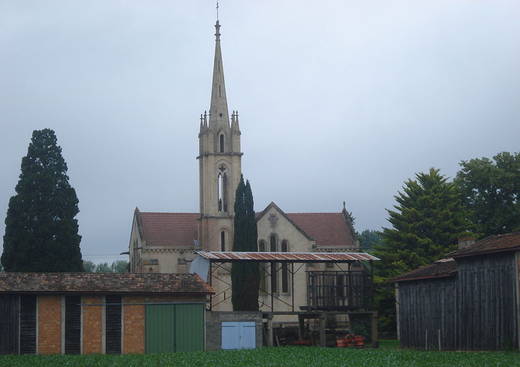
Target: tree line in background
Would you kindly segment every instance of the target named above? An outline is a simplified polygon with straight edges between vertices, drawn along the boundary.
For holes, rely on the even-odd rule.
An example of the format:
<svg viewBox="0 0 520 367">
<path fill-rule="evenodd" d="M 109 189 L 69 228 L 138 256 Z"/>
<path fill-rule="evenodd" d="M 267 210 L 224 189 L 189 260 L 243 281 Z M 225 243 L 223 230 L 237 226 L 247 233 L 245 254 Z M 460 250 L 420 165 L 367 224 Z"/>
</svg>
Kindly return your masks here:
<svg viewBox="0 0 520 367">
<path fill-rule="evenodd" d="M 415 178 L 405 182 L 403 188 L 395 197 L 396 203 L 393 209 L 388 210 L 390 227 L 380 231 L 366 230 L 358 234 L 361 248 L 371 252 L 382 260 L 374 263 L 374 277 L 376 284 L 375 303 L 380 315 L 380 325 L 383 332 L 394 334 L 396 329 L 394 287 L 391 279 L 421 266 L 427 265 L 446 256 L 457 248 L 458 238 L 470 235 L 477 239 L 492 235 L 520 230 L 520 153 L 503 152 L 491 158 L 480 158 L 460 162 L 461 167 L 454 180 L 449 180 L 435 168 L 426 173 L 418 173 Z"/>
<path fill-rule="evenodd" d="M 97 264 L 91 261 L 83 261 L 83 269 L 85 272 L 100 273 L 124 273 L 129 271 L 129 262 L 124 260 L 119 260 L 113 262 L 110 264 L 106 262 Z"/>
</svg>

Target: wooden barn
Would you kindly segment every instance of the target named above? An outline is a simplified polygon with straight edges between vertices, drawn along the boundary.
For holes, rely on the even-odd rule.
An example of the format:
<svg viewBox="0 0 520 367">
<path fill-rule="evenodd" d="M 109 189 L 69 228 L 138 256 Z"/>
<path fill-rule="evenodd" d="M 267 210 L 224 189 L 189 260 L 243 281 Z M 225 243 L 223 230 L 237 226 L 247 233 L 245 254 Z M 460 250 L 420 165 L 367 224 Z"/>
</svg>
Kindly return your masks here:
<svg viewBox="0 0 520 367">
<path fill-rule="evenodd" d="M 0 354 L 89 354 L 93 353 L 108 354 L 149 353 L 205 350 L 205 313 L 206 301 L 213 290 L 195 274 L 123 273 L 11 273 L 0 273 Z"/>
<path fill-rule="evenodd" d="M 402 347 L 435 350 L 481 350 L 520 349 L 520 232 L 491 236 L 477 242 L 459 244 L 459 250 L 453 253 L 450 258 L 443 259 L 405 274 L 394 279 L 396 286 L 396 303 L 398 336 Z"/>
</svg>

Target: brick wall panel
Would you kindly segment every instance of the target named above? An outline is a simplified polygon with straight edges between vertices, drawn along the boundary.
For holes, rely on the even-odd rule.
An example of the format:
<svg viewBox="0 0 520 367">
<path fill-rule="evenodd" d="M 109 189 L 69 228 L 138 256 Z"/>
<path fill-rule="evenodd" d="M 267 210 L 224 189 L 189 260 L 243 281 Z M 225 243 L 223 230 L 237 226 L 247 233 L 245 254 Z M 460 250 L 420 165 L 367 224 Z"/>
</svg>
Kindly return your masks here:
<svg viewBox="0 0 520 367">
<path fill-rule="evenodd" d="M 61 354 L 61 309 L 62 305 L 60 296 L 38 296 L 38 354 Z"/>
<path fill-rule="evenodd" d="M 142 303 L 146 300 L 142 297 L 123 297 L 122 301 L 124 305 L 123 308 L 123 353 L 126 354 L 145 353 L 145 307 Z M 141 303 L 140 305 L 127 305 L 133 303 Z"/>
<path fill-rule="evenodd" d="M 83 319 L 82 330 L 82 334 L 83 354 L 104 353 L 102 344 L 103 328 L 102 321 L 103 306 L 99 305 L 103 303 L 103 297 L 83 297 L 81 302 L 85 305 L 82 308 L 82 315 Z M 88 304 L 93 304 L 98 306 L 88 306 Z"/>
</svg>

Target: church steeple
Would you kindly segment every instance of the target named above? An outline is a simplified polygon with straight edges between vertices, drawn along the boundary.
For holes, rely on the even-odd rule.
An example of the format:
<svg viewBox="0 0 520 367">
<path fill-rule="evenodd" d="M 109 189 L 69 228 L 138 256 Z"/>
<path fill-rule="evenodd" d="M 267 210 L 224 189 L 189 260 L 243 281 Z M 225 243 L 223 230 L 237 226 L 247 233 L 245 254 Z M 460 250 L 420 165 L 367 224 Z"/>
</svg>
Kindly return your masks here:
<svg viewBox="0 0 520 367">
<path fill-rule="evenodd" d="M 229 126 L 229 120 L 228 107 L 226 95 L 224 76 L 222 57 L 220 42 L 220 26 L 218 18 L 215 25 L 216 32 L 214 64 L 213 67 L 213 76 L 210 109 L 209 127 L 225 127 Z"/>
<path fill-rule="evenodd" d="M 228 110 L 224 77 L 220 39 L 220 24 L 217 16 L 215 28 L 215 52 L 213 70 L 211 98 L 209 116 L 204 113 L 200 118 L 199 147 L 199 157 L 200 203 L 200 215 L 199 240 L 203 249 L 214 251 L 231 249 L 233 241 L 234 211 L 235 193 L 241 177 L 241 149 L 240 144 L 241 136 L 238 111 L 234 111 L 230 117 Z"/>
</svg>

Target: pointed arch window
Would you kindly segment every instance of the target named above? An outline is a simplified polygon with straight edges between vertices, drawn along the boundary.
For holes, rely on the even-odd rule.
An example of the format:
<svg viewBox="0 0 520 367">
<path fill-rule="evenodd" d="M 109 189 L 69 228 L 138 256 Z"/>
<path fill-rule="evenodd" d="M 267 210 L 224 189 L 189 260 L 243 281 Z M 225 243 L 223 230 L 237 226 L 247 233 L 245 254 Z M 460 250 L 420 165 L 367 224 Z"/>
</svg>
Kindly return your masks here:
<svg viewBox="0 0 520 367">
<path fill-rule="evenodd" d="M 221 231 L 220 236 L 221 251 L 226 251 L 226 235 L 225 231 Z"/>
<path fill-rule="evenodd" d="M 225 151 L 225 137 L 223 133 L 222 132 L 219 136 L 219 151 L 220 153 L 224 153 Z"/>
<path fill-rule="evenodd" d="M 260 284 L 259 289 L 260 287 L 260 293 L 263 294 L 267 293 L 267 288 L 266 275 L 267 265 L 263 263 L 259 263 L 260 271 Z M 260 240 L 258 246 L 258 251 L 261 252 L 265 252 L 266 250 L 266 243 L 264 240 Z"/>
<path fill-rule="evenodd" d="M 219 186 L 217 187 L 218 193 L 218 211 L 221 212 L 227 212 L 228 208 L 227 197 L 227 174 L 225 166 L 221 165 L 219 168 L 217 184 Z"/>
<path fill-rule="evenodd" d="M 283 293 L 288 293 L 289 291 L 289 277 L 288 264 L 286 263 L 282 263 L 281 268 L 281 288 Z M 288 252 L 288 242 L 287 240 L 283 240 L 281 244 L 281 252 Z"/>
<path fill-rule="evenodd" d="M 274 293 L 278 291 L 277 282 L 278 284 L 278 278 L 276 262 L 272 262 L 271 265 L 271 292 L 273 292 Z M 270 239 L 270 251 L 272 252 L 276 252 L 277 250 L 277 239 L 275 234 L 271 234 Z"/>
</svg>

